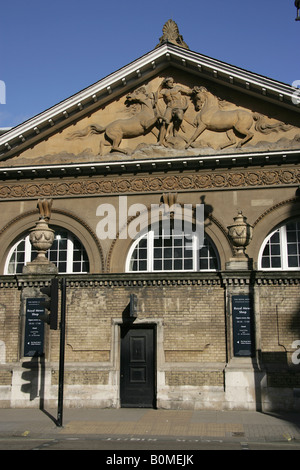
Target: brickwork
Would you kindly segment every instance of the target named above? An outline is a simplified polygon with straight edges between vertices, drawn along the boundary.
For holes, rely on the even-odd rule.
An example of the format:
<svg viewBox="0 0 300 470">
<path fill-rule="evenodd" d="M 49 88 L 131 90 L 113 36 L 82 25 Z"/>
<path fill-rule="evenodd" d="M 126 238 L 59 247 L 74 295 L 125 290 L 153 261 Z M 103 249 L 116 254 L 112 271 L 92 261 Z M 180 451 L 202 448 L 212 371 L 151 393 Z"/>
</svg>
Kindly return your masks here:
<svg viewBox="0 0 300 470">
<path fill-rule="evenodd" d="M 11 363 L 19 360 L 20 323 L 20 292 L 15 284 L 12 285 L 8 284 L 6 288 L 0 288 L 0 339 L 5 345 L 5 363 Z"/>
<path fill-rule="evenodd" d="M 299 365 L 293 363 L 292 356 L 295 350 L 292 346 L 294 341 L 300 340 L 300 299 L 299 284 L 291 285 L 287 282 L 284 284 L 272 284 L 259 287 L 259 304 L 261 336 L 261 359 L 267 371 L 267 386 L 279 389 L 295 389 L 300 388 L 300 374 Z"/>
<path fill-rule="evenodd" d="M 79 288 L 69 288 L 67 294 L 66 325 L 66 361 L 75 362 L 102 362 L 109 361 L 111 345 L 111 307 L 104 295 L 102 290 L 98 289 L 77 287 Z M 51 360 L 57 361 L 59 351 L 58 346 L 59 336 L 55 332 L 51 332 Z"/>
<path fill-rule="evenodd" d="M 108 361 L 110 356 L 112 329 L 111 318 L 121 319 L 128 305 L 130 294 L 134 292 L 138 297 L 139 319 L 151 320 L 161 318 L 164 322 L 164 347 L 167 360 L 171 362 L 212 362 L 225 361 L 225 335 L 224 296 L 222 287 L 192 286 L 145 287 L 132 289 L 120 286 L 98 288 L 72 287 L 68 289 L 66 341 L 67 345 L 66 360 L 72 362 L 80 361 L 87 362 Z M 57 353 L 54 348 L 56 341 L 53 334 L 53 343 L 51 351 L 51 360 L 57 360 Z"/>
<path fill-rule="evenodd" d="M 228 314 L 225 302 L 225 291 L 235 277 L 227 272 L 222 274 L 223 283 L 217 275 L 194 277 L 183 279 L 178 276 L 167 276 L 164 281 L 157 276 L 134 277 L 135 281 L 125 274 L 113 277 L 81 276 L 72 276 L 67 281 L 65 378 L 64 382 L 70 390 L 79 386 L 84 397 L 84 386 L 88 387 L 90 395 L 102 393 L 104 406 L 113 406 L 112 392 L 118 394 L 117 385 L 120 372 L 120 326 L 128 315 L 130 294 L 134 293 L 138 300 L 138 324 L 157 324 L 157 339 L 160 343 L 156 348 L 158 359 L 157 370 L 164 397 L 169 393 L 174 406 L 182 401 L 182 387 L 190 387 L 192 395 L 197 387 L 212 387 L 220 393 L 226 392 L 226 365 L 230 351 L 226 349 L 228 336 Z M 289 388 L 292 396 L 296 396 L 300 387 L 299 365 L 292 364 L 293 342 L 300 339 L 299 290 L 298 278 L 296 274 L 288 277 L 278 275 L 268 280 L 262 277 L 246 288 L 254 292 L 255 304 L 256 331 L 259 335 L 257 348 L 266 376 L 266 386 L 271 390 L 284 391 Z M 22 347 L 24 323 L 22 300 L 25 291 L 22 283 L 10 282 L 0 287 L 0 339 L 2 347 L 0 358 L 0 385 L 7 398 L 8 388 L 16 386 L 23 391 Z M 59 383 L 57 366 L 59 358 L 60 330 L 54 331 L 45 326 L 45 365 L 50 374 L 50 383 L 54 388 Z M 245 289 L 246 278 L 237 277 L 238 283 Z M 188 406 L 192 406 L 194 396 L 190 395 Z M 170 406 L 165 397 L 162 406 Z M 28 295 L 34 292 L 29 290 Z"/>
<path fill-rule="evenodd" d="M 289 388 L 300 388 L 300 372 L 293 371 L 289 370 L 291 371 L 285 371 L 269 372 L 268 375 L 268 386 L 270 387 Z"/>
<path fill-rule="evenodd" d="M 222 288 L 216 286 L 212 287 L 208 286 L 181 286 L 173 290 L 167 288 L 162 297 L 164 305 L 164 334 L 166 357 L 171 362 L 212 362 L 225 361 L 225 328 L 224 305 L 224 293 Z"/>
<path fill-rule="evenodd" d="M 261 351 L 265 362 L 275 362 L 291 364 L 291 356 L 294 351 L 292 347 L 293 342 L 300 339 L 300 296 L 299 285 L 276 285 L 261 286 L 259 289 L 259 300 L 261 339 Z"/>
<path fill-rule="evenodd" d="M 6 385 L 10 386 L 12 381 L 12 375 L 11 371 L 3 370 L 5 371 L 0 371 L 0 386 Z"/>
<path fill-rule="evenodd" d="M 108 378 L 109 374 L 107 371 L 87 370 L 71 370 L 65 371 L 64 378 L 64 383 L 67 385 L 104 385 L 108 384 Z M 51 376 L 51 381 L 52 385 L 58 385 L 58 371 L 53 370 Z"/>
<path fill-rule="evenodd" d="M 224 377 L 222 371 L 190 371 L 186 372 L 170 371 L 166 373 L 166 384 L 170 386 L 182 386 L 186 385 L 193 386 L 218 386 L 223 387 L 224 383 Z"/>
</svg>

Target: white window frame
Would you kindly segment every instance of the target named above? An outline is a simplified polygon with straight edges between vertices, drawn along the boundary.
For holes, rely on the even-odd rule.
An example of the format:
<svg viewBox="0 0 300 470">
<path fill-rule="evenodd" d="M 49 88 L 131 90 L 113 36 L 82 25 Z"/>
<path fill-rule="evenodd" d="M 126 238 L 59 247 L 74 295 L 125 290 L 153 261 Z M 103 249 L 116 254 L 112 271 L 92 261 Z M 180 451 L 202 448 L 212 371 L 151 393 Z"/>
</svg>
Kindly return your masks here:
<svg viewBox="0 0 300 470">
<path fill-rule="evenodd" d="M 217 269 L 199 269 L 199 254 L 197 248 L 197 235 L 193 234 L 191 238 L 193 248 L 192 249 L 192 269 L 188 269 L 154 270 L 154 237 L 155 233 L 154 230 L 149 230 L 146 234 L 144 233 L 137 238 L 131 246 L 128 253 L 126 260 L 125 267 L 126 272 L 185 272 L 216 272 L 219 268 L 220 264 L 218 252 L 213 245 L 215 255 L 217 259 L 218 267 Z M 134 271 L 130 269 L 130 265 L 132 260 L 133 253 L 137 246 L 144 237 L 148 238 L 147 239 L 147 269 Z M 211 244 L 209 237 L 207 237 Z M 175 258 L 170 258 L 173 260 Z M 184 261 L 184 258 L 181 259 Z"/>
<path fill-rule="evenodd" d="M 258 259 L 258 264 L 259 270 L 268 271 L 296 271 L 300 270 L 300 267 L 288 267 L 288 254 L 287 231 L 287 226 L 288 222 L 275 228 L 265 239 L 260 249 Z M 264 250 L 267 244 L 271 238 L 278 230 L 279 236 L 280 256 L 281 262 L 281 267 L 262 267 L 262 258 Z M 292 220 L 291 223 L 296 222 L 300 222 L 299 220 Z"/>
<path fill-rule="evenodd" d="M 25 235 L 25 236 L 19 239 L 15 243 L 11 248 L 6 259 L 4 270 L 4 275 L 9 275 L 9 266 L 11 258 L 19 243 L 23 240 L 25 241 L 25 245 L 24 266 L 31 261 L 32 246 L 29 239 L 29 235 Z M 61 228 L 61 230 L 67 232 L 67 250 L 66 271 L 58 271 L 59 273 L 64 274 L 70 274 L 74 273 L 81 274 L 86 274 L 88 271 L 73 271 L 73 265 L 74 243 L 74 236 L 71 232 L 66 229 Z M 78 240 L 81 244 L 84 247 L 80 240 Z M 82 263 L 82 260 L 79 262 Z"/>
</svg>

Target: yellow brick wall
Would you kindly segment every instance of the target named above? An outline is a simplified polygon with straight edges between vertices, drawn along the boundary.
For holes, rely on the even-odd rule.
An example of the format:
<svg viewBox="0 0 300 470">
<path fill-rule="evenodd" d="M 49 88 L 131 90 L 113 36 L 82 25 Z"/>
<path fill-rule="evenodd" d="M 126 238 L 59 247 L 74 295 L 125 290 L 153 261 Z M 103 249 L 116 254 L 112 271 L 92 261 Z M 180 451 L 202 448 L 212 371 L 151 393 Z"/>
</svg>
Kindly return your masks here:
<svg viewBox="0 0 300 470">
<path fill-rule="evenodd" d="M 259 306 L 261 327 L 261 349 L 263 357 L 271 362 L 284 362 L 291 363 L 291 356 L 294 351 L 292 347 L 293 342 L 300 339 L 300 289 L 298 284 L 294 285 L 283 285 L 275 284 L 259 287 Z"/>
<path fill-rule="evenodd" d="M 64 385 L 104 385 L 108 384 L 108 378 L 109 374 L 108 371 L 86 370 L 69 370 L 65 371 L 64 378 Z M 51 381 L 52 385 L 58 385 L 58 371 L 53 370 L 51 376 Z"/>
<path fill-rule="evenodd" d="M 9 363 L 18 361 L 19 357 L 20 323 L 20 292 L 16 285 L 9 285 L 5 288 L 0 288 L 0 341 L 5 342 L 6 356 L 6 362 Z"/>
<path fill-rule="evenodd" d="M 12 378 L 12 373 L 10 371 L 4 370 L 5 371 L 0 371 L 0 386 L 6 385 L 11 386 Z"/>
<path fill-rule="evenodd" d="M 186 385 L 193 386 L 224 386 L 224 377 L 222 371 L 170 371 L 166 373 L 166 384 L 170 386 L 182 386 Z"/>
<path fill-rule="evenodd" d="M 110 357 L 112 334 L 112 319 L 121 319 L 129 302 L 130 293 L 135 293 L 138 298 L 138 316 L 139 320 L 163 319 L 164 350 L 167 362 L 212 362 L 225 361 L 225 330 L 224 297 L 223 289 L 219 286 L 188 286 L 151 286 L 132 289 L 122 286 L 104 287 L 99 288 L 91 287 L 71 287 L 67 291 L 66 351 L 66 361 L 75 362 L 95 362 L 108 361 Z M 58 351 L 57 347 L 58 337 L 57 332 L 51 332 L 51 361 L 58 360 Z"/>
<path fill-rule="evenodd" d="M 166 383 L 170 385 L 219 385 L 223 382 L 222 371 L 201 371 L 201 363 L 226 363 L 226 339 L 224 287 L 220 282 L 211 283 L 207 282 L 153 282 L 97 282 L 91 277 L 87 282 L 70 282 L 67 288 L 66 365 L 78 364 L 80 370 L 73 372 L 67 368 L 67 380 L 71 383 L 96 384 L 108 384 L 109 362 L 113 368 L 111 353 L 113 346 L 113 319 L 121 323 L 128 307 L 130 294 L 135 293 L 138 299 L 138 321 L 160 321 L 162 325 L 164 359 L 169 365 L 181 363 L 180 369 L 168 370 L 166 374 Z M 300 339 L 300 291 L 298 282 L 275 282 L 269 281 L 264 284 L 254 284 L 259 337 L 257 347 L 260 351 L 263 363 L 279 365 L 281 370 L 268 370 L 268 382 L 270 386 L 282 387 L 287 385 L 299 388 L 299 366 L 292 364 L 293 342 Z M 21 356 L 22 334 L 20 311 L 22 289 L 13 281 L 1 285 L 0 294 L 0 341 L 4 342 L 6 351 L 5 360 L 6 365 L 19 361 Z M 58 363 L 60 334 L 59 330 L 51 331 L 46 327 L 45 349 L 47 362 Z M 3 365 L 0 377 L 1 385 L 9 385 L 11 380 L 11 372 Z M 106 363 L 107 371 L 92 369 L 97 364 Z M 54 370 L 52 380 L 54 384 L 58 379 Z"/>
</svg>

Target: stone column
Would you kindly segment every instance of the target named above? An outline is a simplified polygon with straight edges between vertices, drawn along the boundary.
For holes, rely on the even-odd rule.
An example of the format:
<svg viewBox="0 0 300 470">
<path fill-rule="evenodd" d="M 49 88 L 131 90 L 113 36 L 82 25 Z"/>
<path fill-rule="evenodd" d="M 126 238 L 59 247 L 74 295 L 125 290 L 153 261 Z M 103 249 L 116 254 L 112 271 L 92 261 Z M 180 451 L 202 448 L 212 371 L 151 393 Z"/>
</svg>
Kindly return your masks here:
<svg viewBox="0 0 300 470">
<path fill-rule="evenodd" d="M 232 225 L 228 226 L 228 232 L 233 248 L 234 255 L 226 265 L 227 274 L 224 274 L 224 281 L 226 292 L 226 309 L 228 360 L 225 370 L 225 394 L 226 406 L 228 409 L 247 410 L 260 410 L 262 407 L 262 384 L 264 377 L 264 373 L 260 369 L 255 354 L 255 332 L 256 328 L 255 321 L 255 297 L 254 286 L 251 274 L 252 265 L 252 261 L 246 254 L 246 248 L 252 240 L 253 227 L 247 221 L 247 219 L 240 210 Z M 233 312 L 233 297 L 249 299 L 251 322 L 253 322 L 253 328 L 251 337 L 253 354 L 251 356 L 248 352 L 240 351 L 235 353 L 234 349 L 234 339 L 235 339 L 237 348 L 241 345 L 236 343 L 242 338 L 234 338 L 233 329 L 233 321 L 235 312 Z M 243 334 L 243 327 L 246 332 L 247 325 L 242 322 L 249 321 L 241 315 L 236 315 L 236 321 L 235 325 L 240 329 L 239 334 Z"/>
<path fill-rule="evenodd" d="M 36 258 L 25 266 L 22 273 L 17 280 L 22 290 L 21 297 L 20 314 L 21 326 L 20 357 L 21 361 L 18 367 L 15 367 L 12 380 L 12 390 L 11 407 L 36 407 L 43 408 L 44 404 L 51 405 L 56 402 L 51 385 L 51 368 L 46 360 L 48 356 L 50 337 L 45 325 L 43 341 L 43 350 L 35 351 L 25 354 L 25 350 L 24 346 L 25 336 L 27 309 L 27 303 L 28 299 L 34 299 L 45 298 L 45 294 L 41 293 L 41 289 L 49 286 L 52 278 L 57 275 L 58 271 L 56 265 L 49 261 L 46 256 L 47 250 L 52 246 L 54 239 L 54 230 L 48 227 L 51 213 L 52 200 L 39 200 L 37 205 L 39 210 L 39 219 L 30 231 L 30 241 L 33 247 L 37 252 Z"/>
</svg>

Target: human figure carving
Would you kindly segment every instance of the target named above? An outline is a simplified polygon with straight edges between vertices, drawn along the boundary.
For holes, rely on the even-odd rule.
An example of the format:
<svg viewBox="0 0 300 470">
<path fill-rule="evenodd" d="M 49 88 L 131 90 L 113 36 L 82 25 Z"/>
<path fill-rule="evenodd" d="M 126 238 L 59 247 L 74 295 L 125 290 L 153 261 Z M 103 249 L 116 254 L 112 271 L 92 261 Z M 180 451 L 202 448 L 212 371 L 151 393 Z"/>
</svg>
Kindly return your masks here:
<svg viewBox="0 0 300 470">
<path fill-rule="evenodd" d="M 182 96 L 183 95 L 191 96 L 193 92 L 192 89 L 179 85 L 175 85 L 173 77 L 167 77 L 162 82 L 155 95 L 157 100 L 161 98 L 163 99 L 166 105 L 166 109 L 164 114 L 159 137 L 159 144 L 165 145 L 168 132 L 172 124 L 174 138 L 176 136 L 180 128 L 184 131 L 183 122 L 184 114 L 189 104 L 187 98 Z"/>
</svg>

